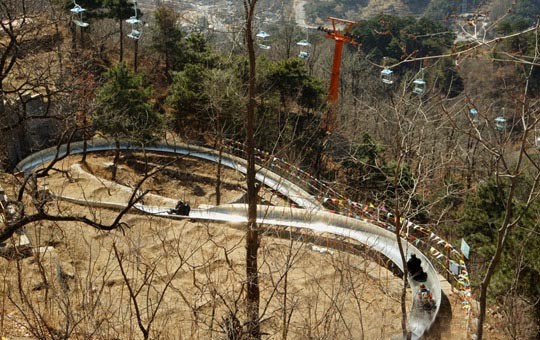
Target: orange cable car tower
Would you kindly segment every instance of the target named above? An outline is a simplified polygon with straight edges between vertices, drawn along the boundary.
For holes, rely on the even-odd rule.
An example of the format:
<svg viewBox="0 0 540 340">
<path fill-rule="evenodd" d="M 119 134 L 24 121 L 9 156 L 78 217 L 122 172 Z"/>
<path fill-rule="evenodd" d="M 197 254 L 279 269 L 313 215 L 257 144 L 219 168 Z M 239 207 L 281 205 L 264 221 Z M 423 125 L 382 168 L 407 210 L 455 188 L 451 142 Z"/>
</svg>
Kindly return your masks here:
<svg viewBox="0 0 540 340">
<path fill-rule="evenodd" d="M 357 46 L 360 44 L 354 40 L 354 37 L 351 32 L 355 21 L 346 20 L 332 17 L 326 18 L 331 21 L 332 29 L 321 27 L 317 28 L 326 33 L 326 37 L 334 40 L 335 44 L 332 69 L 328 99 L 330 106 L 325 116 L 324 114 L 321 121 L 321 128 L 328 133 L 330 133 L 334 130 L 337 113 L 337 108 L 339 88 L 339 81 L 342 51 L 344 42 Z M 340 24 L 345 26 L 342 32 L 335 27 Z"/>
</svg>

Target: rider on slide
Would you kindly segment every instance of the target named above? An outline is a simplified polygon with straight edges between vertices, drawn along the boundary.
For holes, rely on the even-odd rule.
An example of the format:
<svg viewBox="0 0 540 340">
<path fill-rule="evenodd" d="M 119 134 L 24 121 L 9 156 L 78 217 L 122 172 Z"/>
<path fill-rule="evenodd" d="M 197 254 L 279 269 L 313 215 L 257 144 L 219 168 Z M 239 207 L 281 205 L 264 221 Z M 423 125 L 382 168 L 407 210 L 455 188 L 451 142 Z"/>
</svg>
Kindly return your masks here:
<svg viewBox="0 0 540 340">
<path fill-rule="evenodd" d="M 435 304 L 431 291 L 427 288 L 425 284 L 421 284 L 420 286 L 420 290 L 418 292 L 418 301 L 420 306 L 426 310 L 431 310 L 435 308 Z"/>
<path fill-rule="evenodd" d="M 407 270 L 408 272 L 415 281 L 421 282 L 425 282 L 427 279 L 427 275 L 423 270 L 421 266 L 421 260 L 416 257 L 416 254 L 411 254 L 410 258 L 407 262 Z"/>
<path fill-rule="evenodd" d="M 191 209 L 189 203 L 185 203 L 181 200 L 180 199 L 177 203 L 176 207 L 173 209 L 171 209 L 169 213 L 174 214 L 185 216 L 189 216 L 190 211 Z"/>
</svg>

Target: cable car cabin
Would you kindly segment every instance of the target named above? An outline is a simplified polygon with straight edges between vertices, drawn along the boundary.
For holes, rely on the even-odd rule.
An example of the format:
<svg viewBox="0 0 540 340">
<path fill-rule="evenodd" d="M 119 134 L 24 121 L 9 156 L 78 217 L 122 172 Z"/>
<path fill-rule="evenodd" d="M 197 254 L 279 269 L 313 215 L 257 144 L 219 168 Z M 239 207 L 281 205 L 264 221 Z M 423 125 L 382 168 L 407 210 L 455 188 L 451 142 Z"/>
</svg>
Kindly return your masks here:
<svg viewBox="0 0 540 340">
<path fill-rule="evenodd" d="M 89 25 L 88 23 L 83 21 L 83 17 L 82 19 L 83 14 L 86 10 L 79 5 L 74 2 L 75 6 L 71 9 L 70 10 L 72 14 L 72 20 L 74 24 L 80 27 L 88 27 Z"/>
<path fill-rule="evenodd" d="M 506 130 L 506 122 L 507 122 L 506 118 L 500 116 L 495 118 L 495 128 L 496 130 L 501 132 Z"/>
<path fill-rule="evenodd" d="M 297 42 L 298 47 L 299 46 L 306 47 L 310 47 L 311 45 L 308 40 L 304 39 Z"/>
<path fill-rule="evenodd" d="M 474 123 L 478 123 L 479 121 L 478 114 L 478 110 L 474 108 L 473 108 L 469 110 L 469 116 L 472 122 Z"/>
<path fill-rule="evenodd" d="M 140 31 L 133 29 L 132 30 L 128 35 L 129 38 L 136 39 L 138 40 L 141 36 L 142 34 Z"/>
<path fill-rule="evenodd" d="M 75 15 L 81 15 L 87 9 L 82 8 L 80 5 L 76 4 L 75 4 L 73 8 L 69 10 Z"/>
<path fill-rule="evenodd" d="M 310 57 L 310 53 L 306 51 L 301 51 L 298 55 L 299 58 L 304 59 L 308 59 Z"/>
<path fill-rule="evenodd" d="M 89 23 L 87 23 L 77 19 L 73 19 L 73 23 L 78 26 L 84 28 L 89 26 Z"/>
<path fill-rule="evenodd" d="M 302 59 L 308 59 L 310 56 L 310 52 L 308 51 L 303 50 L 299 52 L 298 57 Z M 301 40 L 296 43 L 298 46 L 305 47 L 310 47 L 311 45 L 307 39 L 302 39 L 304 40 Z"/>
<path fill-rule="evenodd" d="M 139 25 L 143 22 L 137 18 L 138 13 L 137 10 L 137 1 L 134 1 L 133 6 L 134 11 L 134 15 L 127 19 L 126 22 L 127 23 L 131 25 L 131 31 L 128 35 L 129 38 L 136 39 L 136 40 L 140 39 L 140 38 L 142 34 L 141 30 L 139 29 Z"/>
<path fill-rule="evenodd" d="M 256 36 L 258 40 L 258 44 L 259 48 L 266 50 L 269 50 L 271 47 L 268 42 L 268 38 L 270 37 L 270 34 L 269 34 L 264 31 L 259 31 L 256 35 Z"/>
<path fill-rule="evenodd" d="M 413 93 L 420 95 L 425 93 L 426 82 L 422 79 L 417 79 L 413 81 L 414 86 L 413 91 Z"/>
<path fill-rule="evenodd" d="M 137 17 L 135 16 L 133 16 L 126 20 L 126 23 L 133 25 L 136 25 L 141 23 L 141 20 L 137 19 Z"/>
<path fill-rule="evenodd" d="M 393 84 L 393 72 L 392 70 L 388 68 L 384 68 L 381 72 L 380 75 L 381 81 L 385 84 Z"/>
<path fill-rule="evenodd" d="M 426 83 L 424 80 L 424 68 L 421 68 L 419 72 L 420 74 L 420 76 L 416 78 L 413 82 L 414 86 L 413 89 L 413 93 L 420 95 L 424 94 L 426 90 Z"/>
<path fill-rule="evenodd" d="M 266 39 L 271 36 L 269 35 L 271 34 L 269 34 L 264 31 L 259 31 L 256 35 L 257 38 L 262 39 Z"/>
</svg>

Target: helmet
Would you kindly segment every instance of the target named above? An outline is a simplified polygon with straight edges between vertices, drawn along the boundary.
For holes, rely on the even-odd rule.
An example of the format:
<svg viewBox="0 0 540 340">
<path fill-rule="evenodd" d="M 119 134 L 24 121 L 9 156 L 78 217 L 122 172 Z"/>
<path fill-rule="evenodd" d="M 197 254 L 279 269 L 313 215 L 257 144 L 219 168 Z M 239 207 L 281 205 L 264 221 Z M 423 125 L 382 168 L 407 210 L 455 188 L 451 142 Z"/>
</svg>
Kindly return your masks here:
<svg viewBox="0 0 540 340">
<path fill-rule="evenodd" d="M 420 287 L 420 289 L 426 289 L 426 288 L 425 284 L 421 284 Z"/>
</svg>

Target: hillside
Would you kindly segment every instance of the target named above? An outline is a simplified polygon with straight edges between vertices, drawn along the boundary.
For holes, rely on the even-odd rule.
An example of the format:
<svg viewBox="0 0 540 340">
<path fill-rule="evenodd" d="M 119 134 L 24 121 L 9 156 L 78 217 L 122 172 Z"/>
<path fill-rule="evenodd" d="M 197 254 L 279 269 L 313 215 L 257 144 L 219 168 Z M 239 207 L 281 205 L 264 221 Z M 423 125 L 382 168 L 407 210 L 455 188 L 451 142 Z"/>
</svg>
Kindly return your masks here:
<svg viewBox="0 0 540 340">
<path fill-rule="evenodd" d="M 247 1 L 243 4 L 230 1 L 173 2 L 142 1 L 137 11 L 131 2 L 80 0 L 79 8 L 70 2 L 22 0 L 2 3 L 0 32 L 0 175 L 8 196 L 0 195 L 3 282 L 0 326 L 34 338 L 238 338 L 238 334 L 252 337 L 385 338 L 400 337 L 402 320 L 414 294 L 393 265 L 360 246 L 318 231 L 303 234 L 293 227 L 257 226 L 253 208 L 248 226 L 233 208 L 211 213 L 227 215 L 227 223 L 150 217 L 119 208 L 119 203 L 145 205 L 142 210 L 162 215 L 179 200 L 188 200 L 194 209 L 237 202 L 262 203 L 286 209 L 305 203 L 313 210 L 327 209 L 331 220 L 311 223 L 310 227 L 337 231 L 330 221 L 360 218 L 379 235 L 384 232 L 394 263 L 403 265 L 409 252 L 400 253 L 397 238 L 404 238 L 455 288 L 432 335 L 443 337 L 534 338 L 540 334 L 540 290 L 535 283 L 540 274 L 537 219 L 540 214 L 539 104 L 540 80 L 534 19 L 540 5 L 533 1 L 450 2 L 446 1 Z M 187 157 L 169 157 L 151 152 L 120 152 L 120 146 L 147 146 L 170 141 L 212 147 L 212 160 L 226 150 L 245 160 L 245 175 Z M 119 151 L 61 159 L 26 176 L 15 167 L 21 159 L 52 146 L 83 147 L 90 138 L 107 138 Z M 268 190 L 258 166 L 267 166 L 282 177 L 270 178 L 277 187 L 284 177 L 293 182 L 288 192 Z M 347 30 L 329 25 L 328 14 L 359 21 Z M 51 195 L 74 195 L 79 204 Z M 94 200 L 104 200 L 102 208 L 89 208 Z"/>
</svg>

